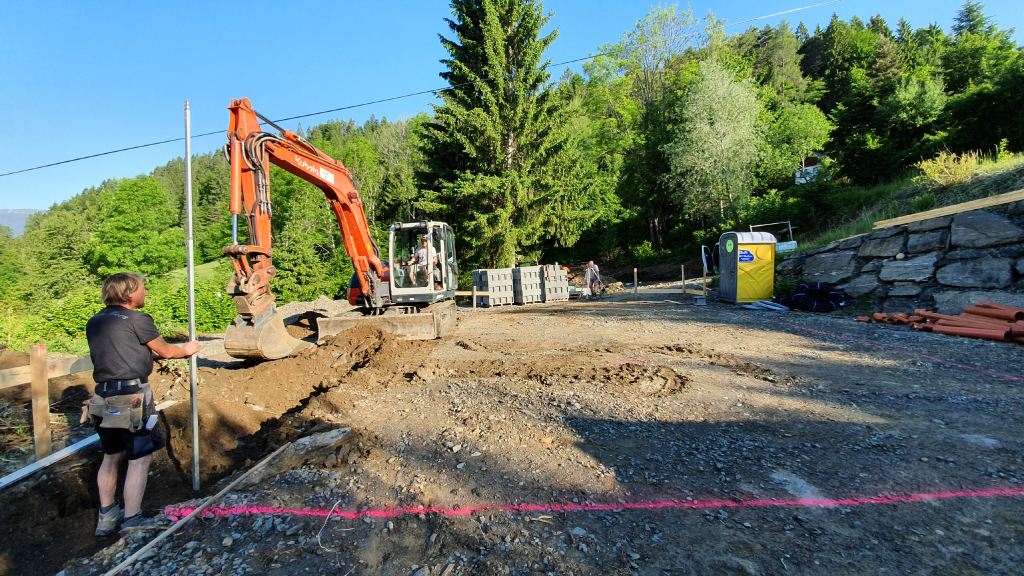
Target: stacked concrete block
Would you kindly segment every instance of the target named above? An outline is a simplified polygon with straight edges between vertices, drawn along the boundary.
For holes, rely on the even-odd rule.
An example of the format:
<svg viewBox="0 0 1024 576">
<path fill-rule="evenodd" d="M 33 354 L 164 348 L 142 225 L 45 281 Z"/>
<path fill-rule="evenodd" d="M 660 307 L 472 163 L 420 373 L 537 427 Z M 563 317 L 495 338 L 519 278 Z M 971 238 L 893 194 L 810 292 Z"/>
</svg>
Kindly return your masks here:
<svg viewBox="0 0 1024 576">
<path fill-rule="evenodd" d="M 541 275 L 542 301 L 547 302 L 567 301 L 569 298 L 569 292 L 568 273 L 557 264 L 551 265 L 545 265 L 541 267 Z"/>
<path fill-rule="evenodd" d="M 528 304 L 542 301 L 541 274 L 541 266 L 530 266 L 526 267 L 512 268 L 513 280 L 513 285 L 514 303 L 519 304 Z"/>
<path fill-rule="evenodd" d="M 513 286 L 514 280 L 512 267 L 501 269 L 482 269 L 473 271 L 473 284 L 480 292 L 488 292 L 489 296 L 478 296 L 476 305 L 490 307 L 511 304 L 515 303 Z"/>
</svg>

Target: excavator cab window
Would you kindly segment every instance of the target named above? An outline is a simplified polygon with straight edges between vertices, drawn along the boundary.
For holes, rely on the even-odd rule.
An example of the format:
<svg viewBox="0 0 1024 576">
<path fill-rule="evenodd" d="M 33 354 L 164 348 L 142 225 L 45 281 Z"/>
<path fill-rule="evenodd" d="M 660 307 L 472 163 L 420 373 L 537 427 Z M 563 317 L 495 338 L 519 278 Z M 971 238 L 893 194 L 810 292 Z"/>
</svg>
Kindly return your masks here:
<svg viewBox="0 0 1024 576">
<path fill-rule="evenodd" d="M 446 226 L 443 229 L 446 236 L 445 241 L 445 260 L 446 264 L 444 272 L 447 273 L 445 277 L 447 281 L 445 285 L 445 289 L 450 290 L 456 289 L 458 283 L 457 276 L 458 273 L 456 261 L 454 236 L 451 229 Z"/>
<path fill-rule="evenodd" d="M 444 236 L 442 227 L 437 227 L 432 230 L 431 238 L 434 257 L 434 289 L 439 290 L 443 289 L 442 284 L 447 268 L 444 264 L 443 238 Z"/>
<path fill-rule="evenodd" d="M 421 228 L 395 230 L 394 260 L 391 264 L 395 286 L 399 288 L 426 288 L 429 271 L 429 259 L 436 256 L 437 252 L 429 238 L 428 230 Z"/>
</svg>

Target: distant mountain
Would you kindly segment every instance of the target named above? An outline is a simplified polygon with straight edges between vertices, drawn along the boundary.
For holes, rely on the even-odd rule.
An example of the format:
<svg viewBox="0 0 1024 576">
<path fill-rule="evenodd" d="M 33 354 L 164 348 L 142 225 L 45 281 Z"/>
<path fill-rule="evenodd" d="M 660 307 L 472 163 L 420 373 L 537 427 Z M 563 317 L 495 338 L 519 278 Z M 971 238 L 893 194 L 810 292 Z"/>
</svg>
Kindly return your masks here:
<svg viewBox="0 0 1024 576">
<path fill-rule="evenodd" d="M 11 228 L 14 236 L 19 236 L 23 233 L 25 224 L 28 217 L 32 214 L 41 211 L 34 209 L 0 209 L 0 225 Z"/>
</svg>

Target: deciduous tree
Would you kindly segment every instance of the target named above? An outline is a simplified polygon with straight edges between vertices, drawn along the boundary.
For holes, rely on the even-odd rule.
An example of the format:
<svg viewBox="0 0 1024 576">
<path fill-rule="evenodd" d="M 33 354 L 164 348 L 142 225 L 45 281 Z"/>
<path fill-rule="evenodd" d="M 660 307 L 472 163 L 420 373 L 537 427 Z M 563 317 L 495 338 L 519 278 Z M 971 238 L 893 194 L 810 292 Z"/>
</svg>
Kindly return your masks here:
<svg viewBox="0 0 1024 576">
<path fill-rule="evenodd" d="M 676 200 L 692 212 L 706 212 L 715 208 L 725 218 L 725 207 L 749 193 L 748 185 L 761 140 L 756 123 L 759 107 L 755 91 L 749 80 L 737 80 L 732 72 L 713 60 L 701 65 L 701 77 L 683 98 L 676 110 L 677 123 L 672 141 L 664 146 L 672 170 L 664 177 L 672 188 Z"/>
</svg>

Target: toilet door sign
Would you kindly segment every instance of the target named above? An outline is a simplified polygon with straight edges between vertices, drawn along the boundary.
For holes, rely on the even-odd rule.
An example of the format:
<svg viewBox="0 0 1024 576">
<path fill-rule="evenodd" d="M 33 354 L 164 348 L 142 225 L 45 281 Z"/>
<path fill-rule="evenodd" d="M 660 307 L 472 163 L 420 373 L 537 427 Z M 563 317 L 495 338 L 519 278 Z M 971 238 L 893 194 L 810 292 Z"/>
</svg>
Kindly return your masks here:
<svg viewBox="0 0 1024 576">
<path fill-rule="evenodd" d="M 756 259 L 753 253 L 749 251 L 741 248 L 738 252 L 738 258 L 739 262 L 752 262 Z"/>
</svg>

